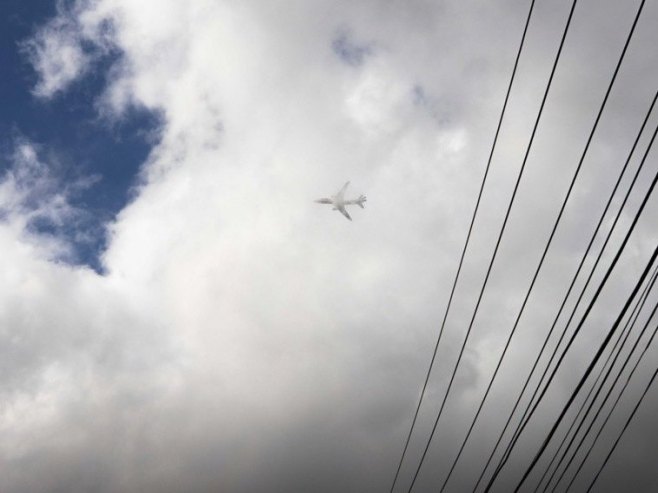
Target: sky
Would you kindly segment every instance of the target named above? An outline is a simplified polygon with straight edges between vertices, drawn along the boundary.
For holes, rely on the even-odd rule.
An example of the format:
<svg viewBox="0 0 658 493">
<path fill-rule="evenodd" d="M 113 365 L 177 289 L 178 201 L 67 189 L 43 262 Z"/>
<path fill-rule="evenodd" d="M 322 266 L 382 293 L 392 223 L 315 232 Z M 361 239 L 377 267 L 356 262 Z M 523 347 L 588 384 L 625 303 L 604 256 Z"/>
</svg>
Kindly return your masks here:
<svg viewBox="0 0 658 493">
<path fill-rule="evenodd" d="M 213 0 L 69 0 L 33 2 L 0 1 L 0 405 L 0 492 L 192 492 L 389 491 L 446 306 L 491 146 L 530 1 L 465 2 L 454 0 L 282 0 L 277 2 Z M 413 492 L 436 491 L 445 477 L 500 355 L 572 177 L 640 2 L 579 0 L 494 267 L 444 413 Z M 471 491 L 572 278 L 658 86 L 658 4 L 647 1 L 550 251 L 488 402 L 446 491 Z M 534 123 L 571 2 L 537 0 L 473 234 L 428 389 L 397 489 L 406 492 L 467 329 Z M 516 483 L 629 295 L 658 241 L 658 199 L 652 196 L 617 266 L 550 389 L 530 432 L 522 439 L 494 491 L 508 491 Z M 656 491 L 658 388 L 649 394 L 600 478 L 597 491 Z M 587 486 L 657 365 L 658 349 L 652 346 L 577 487 Z M 650 154 L 602 261 L 608 266 L 658 167 L 656 155 Z M 352 222 L 313 200 L 333 194 L 349 179 L 348 197 L 367 194 L 366 208 L 351 207 Z M 634 172 L 658 119 L 652 114 L 630 168 Z"/>
</svg>

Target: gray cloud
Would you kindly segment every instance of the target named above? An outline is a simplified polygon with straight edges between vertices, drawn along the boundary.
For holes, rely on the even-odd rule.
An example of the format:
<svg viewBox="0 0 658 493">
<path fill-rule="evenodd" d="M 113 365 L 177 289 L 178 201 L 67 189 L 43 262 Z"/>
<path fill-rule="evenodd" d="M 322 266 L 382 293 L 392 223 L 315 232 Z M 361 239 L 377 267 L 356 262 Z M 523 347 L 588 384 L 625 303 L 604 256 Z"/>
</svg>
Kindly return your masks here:
<svg viewBox="0 0 658 493">
<path fill-rule="evenodd" d="M 519 0 L 485 5 L 460 2 L 241 2 L 137 2 L 106 0 L 80 3 L 45 26 L 33 42 L 61 53 L 82 48 L 48 27 L 73 21 L 86 40 L 121 52 L 98 104 L 118 118 L 131 104 L 162 112 L 162 137 L 143 166 L 141 186 L 135 199 L 109 227 L 110 240 L 103 259 L 107 276 L 54 263 L 10 221 L 1 225 L 2 271 L 10 273 L 2 294 L 2 407 L 0 411 L 0 488 L 4 491 L 382 491 L 389 487 L 436 335 L 486 159 L 527 7 Z M 495 365 L 590 128 L 633 14 L 626 3 L 584 1 L 578 10 L 510 223 L 453 393 L 417 489 L 432 490 L 446 470 Z M 655 89 L 655 6 L 648 5 L 552 251 L 485 414 L 450 486 L 455 492 L 471 486 L 555 312 Z M 471 313 L 541 96 L 568 4 L 538 3 L 468 259 L 437 363 L 436 373 L 403 477 L 406 482 L 440 399 Z M 524 442 L 500 488 L 513 482 L 539 439 L 618 310 L 657 238 L 649 213 L 560 378 L 530 440 Z M 601 490 L 616 491 L 622 483 L 640 492 L 652 490 L 656 401 L 650 398 L 606 473 Z M 368 194 L 368 209 L 355 212 L 353 224 L 311 202 L 340 186 L 351 178 L 354 192 Z M 40 77 L 37 93 L 51 98 L 84 72 L 53 71 L 32 59 Z M 350 29 L 339 55 L 335 45 L 339 29 Z M 655 165 L 641 178 L 644 188 Z"/>
</svg>

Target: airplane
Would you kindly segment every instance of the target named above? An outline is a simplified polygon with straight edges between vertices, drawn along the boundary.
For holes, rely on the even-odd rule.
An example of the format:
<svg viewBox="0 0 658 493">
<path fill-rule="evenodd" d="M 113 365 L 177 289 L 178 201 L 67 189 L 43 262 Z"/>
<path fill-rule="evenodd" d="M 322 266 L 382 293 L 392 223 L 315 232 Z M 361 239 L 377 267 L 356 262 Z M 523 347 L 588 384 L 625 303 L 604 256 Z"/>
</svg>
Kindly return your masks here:
<svg viewBox="0 0 658 493">
<path fill-rule="evenodd" d="M 359 205 L 363 210 L 366 199 L 365 195 L 360 195 L 359 199 L 349 200 L 344 200 L 344 193 L 350 182 L 348 181 L 337 193 L 329 198 L 322 198 L 314 201 L 317 203 L 333 205 L 333 210 L 337 210 L 343 214 L 350 222 L 352 219 L 345 208 L 346 205 Z"/>
</svg>

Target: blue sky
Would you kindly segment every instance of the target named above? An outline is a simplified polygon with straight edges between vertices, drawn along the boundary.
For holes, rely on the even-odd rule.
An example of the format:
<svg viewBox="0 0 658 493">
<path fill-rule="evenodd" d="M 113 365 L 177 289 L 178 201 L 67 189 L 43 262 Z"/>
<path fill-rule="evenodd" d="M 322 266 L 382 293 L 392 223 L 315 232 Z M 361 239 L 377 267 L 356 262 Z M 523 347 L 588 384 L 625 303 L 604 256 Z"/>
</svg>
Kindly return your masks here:
<svg viewBox="0 0 658 493">
<path fill-rule="evenodd" d="M 0 171 L 12 166 L 8 158 L 17 138 L 25 138 L 38 147 L 40 156 L 62 180 L 68 181 L 83 177 L 96 177 L 93 185 L 79 191 L 70 198 L 71 204 L 87 211 L 88 215 L 83 222 L 55 227 L 47 222 L 33 224 L 35 230 L 44 234 L 53 234 L 66 238 L 74 247 L 75 255 L 65 260 L 90 267 L 99 272 L 103 270 L 99 257 L 106 245 L 105 227 L 128 202 L 140 167 L 158 137 L 159 120 L 156 114 L 142 109 L 133 108 L 119 119 L 109 120 L 99 115 L 95 104 L 106 84 L 106 71 L 117 54 L 109 54 L 96 61 L 94 68 L 56 97 L 47 99 L 35 97 L 33 92 L 38 76 L 21 47 L 41 25 L 57 12 L 53 2 L 8 0 L 0 3 L 0 64 L 3 68 L 0 83 L 0 99 L 3 103 L 0 118 L 1 148 L 5 156 L 0 162 Z M 86 233 L 84 242 L 76 238 L 81 229 Z"/>
</svg>

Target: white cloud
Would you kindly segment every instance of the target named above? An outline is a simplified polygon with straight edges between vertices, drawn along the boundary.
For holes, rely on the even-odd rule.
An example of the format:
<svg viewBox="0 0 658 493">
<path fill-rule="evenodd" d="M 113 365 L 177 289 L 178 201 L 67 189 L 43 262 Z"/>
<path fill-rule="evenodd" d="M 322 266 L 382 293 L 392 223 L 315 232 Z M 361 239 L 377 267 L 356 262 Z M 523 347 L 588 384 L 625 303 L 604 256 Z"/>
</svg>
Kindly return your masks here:
<svg viewBox="0 0 658 493">
<path fill-rule="evenodd" d="M 74 253 L 67 237 L 56 232 L 68 224 L 78 224 L 86 217 L 86 212 L 72 205 L 70 199 L 78 190 L 86 188 L 95 181 L 95 177 L 71 180 L 67 183 L 64 177 L 59 175 L 55 165 L 51 166 L 39 158 L 37 146 L 23 138 L 17 138 L 14 144 L 14 151 L 7 157 L 11 164 L 0 179 L 0 215 L 8 227 L 26 241 L 30 242 L 41 251 L 44 256 L 51 259 L 70 259 Z M 44 227 L 52 231 L 48 234 L 41 234 Z"/>
<path fill-rule="evenodd" d="M 348 114 L 367 132 L 380 132 L 389 133 L 405 124 L 405 113 L 411 112 L 412 108 L 410 104 L 412 89 L 408 78 L 402 78 L 389 68 L 375 62 L 365 69 L 362 77 L 351 90 L 351 94 L 346 99 Z"/>
<path fill-rule="evenodd" d="M 15 472 L 0 479 L 2 491 L 69 489 L 92 483 L 98 491 L 208 491 L 376 491 L 387 486 L 427 362 L 486 158 L 524 10 L 465 6 L 460 2 L 328 2 L 210 2 L 99 0 L 61 11 L 29 44 L 40 80 L 35 93 L 50 98 L 91 68 L 81 42 L 119 52 L 99 108 L 118 118 L 132 104 L 163 114 L 162 138 L 143 165 L 139 193 L 110 226 L 111 238 L 103 259 L 108 275 L 46 262 L 8 221 L 0 226 L 0 240 L 7 248 L 0 267 L 11 275 L 1 298 L 5 348 L 17 360 L 9 395 L 0 417 L 0 433 L 11 438 L 0 460 Z M 475 334 L 449 418 L 461 423 L 491 368 L 513 318 L 559 199 L 588 118 L 571 109 L 571 94 L 560 93 L 540 141 L 509 231 Z M 534 111 L 528 109 L 543 84 L 539 62 L 526 62 L 491 181 L 438 368 L 444 382 L 479 285 Z M 353 193 L 368 193 L 367 210 L 355 210 L 353 224 L 311 200 L 331 192 L 349 178 Z M 339 59 L 331 44 L 342 25 L 381 48 L 356 66 Z M 575 234 L 537 296 L 547 305 L 568 275 L 562 267 L 584 240 Z M 529 319 L 522 350 L 511 356 L 516 364 L 524 363 L 545 328 L 548 310 L 539 309 Z M 18 177 L 9 179 L 0 190 L 3 203 L 22 204 Z M 547 60 L 552 44 L 529 44 L 530 60 Z M 573 132 L 563 136 L 556 121 L 574 117 Z M 556 13 L 543 13 L 546 31 L 563 21 Z M 447 444 L 459 433 L 456 425 L 439 437 Z M 623 149 L 630 131 L 612 138 Z M 582 210 L 588 225 L 598 211 Z M 46 210 L 60 213 L 55 200 Z M 59 474 L 46 477 L 54 463 Z M 505 375 L 508 386 L 518 375 Z M 422 86 L 423 102 L 414 94 Z M 620 112 L 628 122 L 636 115 Z M 644 99 L 642 91 L 627 97 Z"/>
<path fill-rule="evenodd" d="M 91 59 L 90 55 L 85 51 L 81 43 L 83 37 L 74 12 L 67 11 L 61 1 L 58 5 L 58 15 L 38 31 L 34 37 L 22 45 L 37 73 L 39 79 L 34 89 L 34 94 L 43 98 L 49 98 L 64 89 L 88 70 Z"/>
</svg>

